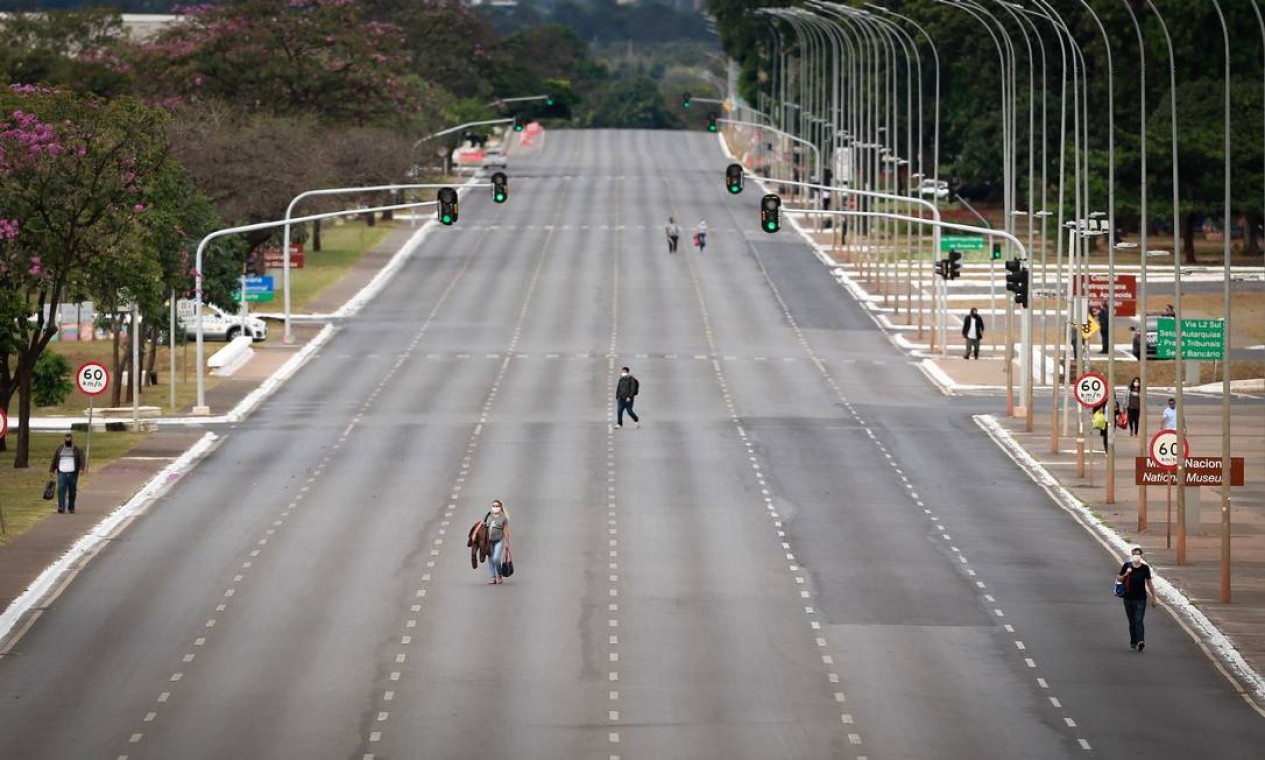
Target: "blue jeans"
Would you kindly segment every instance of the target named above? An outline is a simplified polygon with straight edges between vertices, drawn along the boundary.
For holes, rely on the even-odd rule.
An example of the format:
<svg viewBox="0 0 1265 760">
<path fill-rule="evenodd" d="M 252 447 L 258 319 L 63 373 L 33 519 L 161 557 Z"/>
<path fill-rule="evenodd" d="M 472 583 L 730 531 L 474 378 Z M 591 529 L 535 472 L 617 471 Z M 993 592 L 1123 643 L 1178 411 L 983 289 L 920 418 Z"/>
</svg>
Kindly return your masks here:
<svg viewBox="0 0 1265 760">
<path fill-rule="evenodd" d="M 59 471 L 57 474 L 57 480 L 58 508 L 59 512 L 67 510 L 67 495 L 69 503 L 68 507 L 70 512 L 74 513 L 77 493 L 77 481 L 79 473 L 77 471 L 68 473 Z"/>
<path fill-rule="evenodd" d="M 1129 626 L 1130 644 L 1136 644 L 1145 640 L 1144 618 L 1147 602 L 1146 598 L 1134 600 L 1125 598 L 1123 602 Z"/>
<path fill-rule="evenodd" d="M 621 397 L 618 401 L 617 424 L 622 426 L 624 413 L 627 412 L 634 422 L 639 422 L 639 418 L 633 410 L 634 399 L 630 399 L 626 400 Z"/>
<path fill-rule="evenodd" d="M 504 544 L 504 540 L 490 542 L 488 564 L 491 576 L 494 580 L 500 577 L 500 567 L 503 555 Z"/>
</svg>

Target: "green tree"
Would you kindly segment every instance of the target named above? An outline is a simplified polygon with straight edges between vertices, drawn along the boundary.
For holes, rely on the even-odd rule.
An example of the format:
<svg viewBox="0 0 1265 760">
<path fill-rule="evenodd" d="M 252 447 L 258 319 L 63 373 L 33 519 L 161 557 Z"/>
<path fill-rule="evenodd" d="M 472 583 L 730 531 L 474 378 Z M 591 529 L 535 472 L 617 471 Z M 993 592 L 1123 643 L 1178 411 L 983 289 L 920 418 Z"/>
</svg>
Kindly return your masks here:
<svg viewBox="0 0 1265 760">
<path fill-rule="evenodd" d="M 32 386 L 34 401 L 37 406 L 55 406 L 61 404 L 68 396 L 72 390 L 71 367 L 67 359 L 54 351 L 45 351 L 40 354 L 33 371 Z"/>
</svg>

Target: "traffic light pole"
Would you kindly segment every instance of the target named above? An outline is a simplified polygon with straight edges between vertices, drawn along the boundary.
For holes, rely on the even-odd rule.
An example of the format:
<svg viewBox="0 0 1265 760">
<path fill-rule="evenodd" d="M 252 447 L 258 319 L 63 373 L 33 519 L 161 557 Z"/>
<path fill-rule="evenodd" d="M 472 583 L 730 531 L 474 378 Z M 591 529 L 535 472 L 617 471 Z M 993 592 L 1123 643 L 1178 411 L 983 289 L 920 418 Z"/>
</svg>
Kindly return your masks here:
<svg viewBox="0 0 1265 760">
<path fill-rule="evenodd" d="M 422 143 L 431 139 L 461 131 L 469 127 L 489 125 L 511 123 L 515 121 L 513 117 L 497 119 L 469 122 L 445 129 L 418 139 L 412 146 L 414 150 Z"/>
<path fill-rule="evenodd" d="M 193 414 L 199 416 L 209 414 L 209 409 L 205 404 L 205 393 L 204 372 L 205 360 L 204 337 L 202 320 L 203 268 L 203 259 L 206 247 L 214 239 L 228 235 L 280 227 L 296 222 L 300 223 L 360 214 L 410 209 L 436 204 L 434 200 L 413 203 L 397 204 L 367 208 L 350 209 L 295 218 L 220 229 L 210 233 L 201 240 L 196 250 L 194 273 L 195 280 L 194 297 L 194 319 L 196 326 L 196 386 L 197 396 Z"/>
<path fill-rule="evenodd" d="M 310 196 L 392 191 L 412 189 L 435 189 L 445 186 L 440 184 L 392 184 L 360 187 L 319 189 L 306 191 L 294 197 L 288 205 L 285 214 L 282 251 L 283 262 L 284 344 L 291 344 L 293 340 L 291 321 L 291 291 L 290 282 L 291 256 L 290 252 L 292 215 L 293 210 L 300 201 Z M 471 186 L 482 186 L 477 184 Z"/>
</svg>

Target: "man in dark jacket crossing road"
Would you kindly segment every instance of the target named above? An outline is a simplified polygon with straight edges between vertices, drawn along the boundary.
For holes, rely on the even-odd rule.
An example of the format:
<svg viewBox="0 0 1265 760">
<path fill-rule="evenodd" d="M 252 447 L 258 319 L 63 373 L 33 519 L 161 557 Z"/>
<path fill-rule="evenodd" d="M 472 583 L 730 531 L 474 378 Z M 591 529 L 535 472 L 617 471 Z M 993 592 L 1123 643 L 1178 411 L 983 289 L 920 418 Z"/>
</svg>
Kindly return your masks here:
<svg viewBox="0 0 1265 760">
<path fill-rule="evenodd" d="M 639 382 L 631 373 L 628 367 L 622 367 L 620 380 L 618 382 L 616 390 L 617 408 L 617 421 L 616 428 L 623 428 L 623 416 L 626 410 L 638 429 L 640 427 L 639 418 L 633 409 L 635 398 L 639 391 Z"/>
</svg>

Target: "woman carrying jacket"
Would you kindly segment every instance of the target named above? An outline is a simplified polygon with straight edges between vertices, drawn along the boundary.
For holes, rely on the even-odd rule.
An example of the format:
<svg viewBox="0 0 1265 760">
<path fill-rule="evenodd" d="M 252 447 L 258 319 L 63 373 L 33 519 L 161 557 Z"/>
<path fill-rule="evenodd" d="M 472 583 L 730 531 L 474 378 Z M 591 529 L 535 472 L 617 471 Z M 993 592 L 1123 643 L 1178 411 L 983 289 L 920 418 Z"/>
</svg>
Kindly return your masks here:
<svg viewBox="0 0 1265 760">
<path fill-rule="evenodd" d="M 500 573 L 501 566 L 510 535 L 509 528 L 509 519 L 500 500 L 494 500 L 491 505 L 491 509 L 485 517 L 483 522 L 489 544 L 488 559 L 488 564 L 491 576 L 490 585 L 504 583 Z"/>
</svg>

